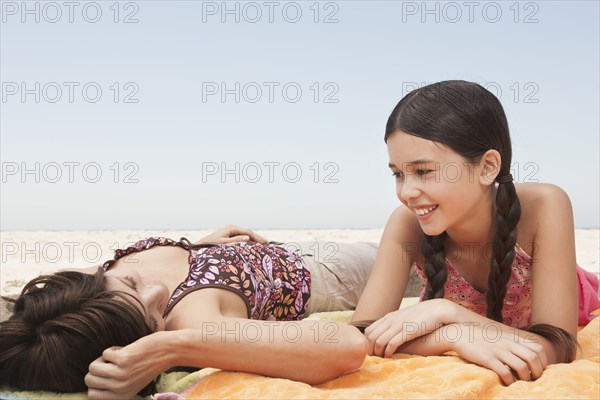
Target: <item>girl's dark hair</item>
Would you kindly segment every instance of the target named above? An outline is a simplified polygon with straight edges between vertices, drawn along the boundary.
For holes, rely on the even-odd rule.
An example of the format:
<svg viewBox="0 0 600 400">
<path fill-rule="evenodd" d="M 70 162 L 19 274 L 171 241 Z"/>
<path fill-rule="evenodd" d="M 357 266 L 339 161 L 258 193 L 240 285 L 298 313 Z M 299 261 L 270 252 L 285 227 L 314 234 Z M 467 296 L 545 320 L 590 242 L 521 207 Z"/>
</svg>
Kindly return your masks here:
<svg viewBox="0 0 600 400">
<path fill-rule="evenodd" d="M 556 351 L 557 363 L 569 363 L 575 360 L 578 348 L 581 352 L 581 348 L 575 337 L 564 329 L 548 324 L 535 324 L 523 329 L 529 332 L 540 335 L 550 341 L 553 345 Z"/>
<path fill-rule="evenodd" d="M 143 314 L 134 304 L 135 299 L 123 292 L 107 290 L 104 273 L 101 268 L 93 275 L 71 271 L 42 276 L 34 279 L 25 286 L 14 305 L 14 313 L 9 320 L 0 323 L 0 385 L 7 385 L 23 390 L 46 390 L 62 392 L 88 391 L 84 381 L 90 363 L 102 355 L 103 351 L 112 346 L 125 346 L 152 332 Z M 140 393 L 149 394 L 153 387 L 153 382 Z"/>
<path fill-rule="evenodd" d="M 512 153 L 508 124 L 503 108 L 498 99 L 490 92 L 478 84 L 464 81 L 452 80 L 437 83 L 412 91 L 399 102 L 392 112 L 387 122 L 384 141 L 398 131 L 445 145 L 473 164 L 477 164 L 485 152 L 491 149 L 498 151 L 501 157 L 501 168 L 497 177 L 502 177 L 510 174 Z M 493 252 L 488 280 L 487 303 L 487 318 L 502 322 L 502 309 L 507 283 L 510 278 L 521 208 L 513 182 L 499 184 L 496 197 L 495 236 L 492 244 Z M 424 271 L 427 277 L 424 300 L 444 297 L 444 287 L 447 277 L 445 238 L 446 232 L 436 236 L 425 235 L 422 244 L 422 251 L 424 259 Z"/>
</svg>

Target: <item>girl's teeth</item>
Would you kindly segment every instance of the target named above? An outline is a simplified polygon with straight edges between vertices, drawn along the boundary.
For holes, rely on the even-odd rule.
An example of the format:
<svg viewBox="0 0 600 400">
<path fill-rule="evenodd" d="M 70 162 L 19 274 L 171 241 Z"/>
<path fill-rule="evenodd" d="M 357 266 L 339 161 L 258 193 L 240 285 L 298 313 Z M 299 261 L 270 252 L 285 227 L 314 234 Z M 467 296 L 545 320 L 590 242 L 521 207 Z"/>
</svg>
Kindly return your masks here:
<svg viewBox="0 0 600 400">
<path fill-rule="evenodd" d="M 427 214 L 437 207 L 430 207 L 432 208 L 422 209 L 415 209 L 416 213 L 420 216 L 422 216 Z"/>
</svg>

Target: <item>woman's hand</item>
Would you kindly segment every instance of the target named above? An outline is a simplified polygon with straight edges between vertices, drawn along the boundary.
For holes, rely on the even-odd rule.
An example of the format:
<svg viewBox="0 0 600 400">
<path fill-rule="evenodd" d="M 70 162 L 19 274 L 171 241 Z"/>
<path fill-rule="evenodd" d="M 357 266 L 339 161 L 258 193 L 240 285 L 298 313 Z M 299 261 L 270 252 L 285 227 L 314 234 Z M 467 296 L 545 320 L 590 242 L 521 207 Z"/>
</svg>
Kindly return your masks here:
<svg viewBox="0 0 600 400">
<path fill-rule="evenodd" d="M 545 349 L 539 342 L 535 335 L 515 329 L 508 331 L 501 324 L 493 322 L 483 325 L 474 322 L 463 324 L 452 324 L 444 326 L 436 334 L 440 340 L 445 340 L 451 343 L 451 348 L 463 358 L 471 362 L 492 370 L 497 373 L 505 385 L 510 385 L 518 380 L 531 381 L 540 377 L 548 365 L 548 361 Z"/>
<path fill-rule="evenodd" d="M 169 332 L 158 332 L 145 337 L 125 347 L 112 347 L 105 350 L 101 356 L 90 364 L 88 373 L 85 378 L 85 383 L 88 387 L 88 396 L 89 400 L 98 399 L 131 399 L 158 375 L 170 367 L 168 359 L 169 352 L 167 346 L 162 345 L 162 338 Z"/>
<path fill-rule="evenodd" d="M 448 303 L 448 301 L 443 299 L 434 299 L 426 301 L 420 302 L 412 306 L 400 309 L 389 313 L 364 330 L 369 343 L 370 355 L 374 355 L 384 357 L 391 357 L 401 345 L 412 340 L 430 333 L 450 322 L 449 318 L 453 305 Z"/>
<path fill-rule="evenodd" d="M 243 228 L 232 225 L 228 225 L 223 228 L 203 238 L 193 244 L 210 243 L 228 243 L 248 241 L 252 241 L 262 243 L 267 243 L 267 240 L 250 229 Z"/>
</svg>

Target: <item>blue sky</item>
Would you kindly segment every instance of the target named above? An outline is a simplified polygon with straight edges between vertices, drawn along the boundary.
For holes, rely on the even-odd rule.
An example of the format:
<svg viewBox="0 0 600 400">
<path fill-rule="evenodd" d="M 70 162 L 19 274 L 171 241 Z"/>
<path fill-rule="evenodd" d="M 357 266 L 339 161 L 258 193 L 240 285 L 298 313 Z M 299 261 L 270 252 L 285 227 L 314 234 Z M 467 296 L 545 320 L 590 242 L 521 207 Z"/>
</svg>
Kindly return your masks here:
<svg viewBox="0 0 600 400">
<path fill-rule="evenodd" d="M 425 2 L 377 1 L 293 2 L 107 1 L 85 2 L 2 2 L 0 79 L 3 83 L 0 115 L 2 176 L 0 223 L 1 230 L 119 229 L 207 229 L 229 223 L 258 228 L 381 228 L 397 204 L 383 138 L 385 122 L 394 105 L 413 87 L 448 79 L 463 79 L 480 83 L 498 95 L 506 111 L 513 141 L 513 174 L 519 182 L 552 182 L 566 189 L 573 202 L 576 228 L 599 228 L 599 7 L 597 1 L 475 2 Z"/>
</svg>

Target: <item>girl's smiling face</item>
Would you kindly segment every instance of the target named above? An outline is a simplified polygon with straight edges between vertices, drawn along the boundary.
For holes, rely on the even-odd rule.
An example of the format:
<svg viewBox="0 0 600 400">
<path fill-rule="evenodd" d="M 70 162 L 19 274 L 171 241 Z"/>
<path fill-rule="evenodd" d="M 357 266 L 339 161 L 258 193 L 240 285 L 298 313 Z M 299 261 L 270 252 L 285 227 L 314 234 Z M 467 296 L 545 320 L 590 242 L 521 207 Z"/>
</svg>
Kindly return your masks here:
<svg viewBox="0 0 600 400">
<path fill-rule="evenodd" d="M 403 204 L 414 212 L 425 234 L 431 236 L 439 235 L 445 231 L 453 229 L 467 228 L 466 224 L 470 223 L 483 211 L 481 206 L 484 195 L 489 191 L 490 185 L 481 184 L 481 165 L 471 163 L 448 147 L 398 130 L 387 139 L 387 147 L 390 161 L 389 165 L 396 180 L 396 192 L 399 199 Z"/>
<path fill-rule="evenodd" d="M 142 313 L 153 331 L 165 330 L 165 322 L 163 316 L 167 306 L 170 295 L 166 286 L 160 282 L 156 281 L 146 280 L 133 268 L 123 266 L 105 273 L 107 290 L 125 292 L 137 300 L 132 302 Z"/>
</svg>

